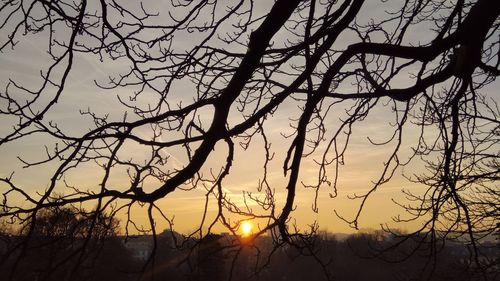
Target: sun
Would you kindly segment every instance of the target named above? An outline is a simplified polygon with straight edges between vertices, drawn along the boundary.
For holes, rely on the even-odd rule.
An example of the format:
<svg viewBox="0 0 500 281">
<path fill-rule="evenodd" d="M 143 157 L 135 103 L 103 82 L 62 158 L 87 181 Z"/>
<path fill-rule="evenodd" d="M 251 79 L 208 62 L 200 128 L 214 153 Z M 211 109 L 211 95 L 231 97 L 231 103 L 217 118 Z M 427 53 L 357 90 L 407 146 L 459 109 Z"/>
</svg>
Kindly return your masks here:
<svg viewBox="0 0 500 281">
<path fill-rule="evenodd" d="M 247 236 L 251 235 L 252 231 L 252 223 L 248 221 L 243 221 L 240 226 L 243 236 Z"/>
</svg>

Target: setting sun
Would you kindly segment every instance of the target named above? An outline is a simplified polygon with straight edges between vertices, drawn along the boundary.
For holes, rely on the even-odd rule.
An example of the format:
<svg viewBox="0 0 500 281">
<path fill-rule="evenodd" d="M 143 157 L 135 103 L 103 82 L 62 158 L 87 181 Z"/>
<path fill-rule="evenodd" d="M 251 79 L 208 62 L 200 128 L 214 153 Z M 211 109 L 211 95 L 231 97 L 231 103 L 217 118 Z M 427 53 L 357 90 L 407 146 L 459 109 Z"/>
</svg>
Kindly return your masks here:
<svg viewBox="0 0 500 281">
<path fill-rule="evenodd" d="M 247 221 L 243 221 L 241 224 L 241 229 L 243 236 L 249 236 L 251 234 L 252 230 L 252 226 L 251 222 Z"/>
</svg>

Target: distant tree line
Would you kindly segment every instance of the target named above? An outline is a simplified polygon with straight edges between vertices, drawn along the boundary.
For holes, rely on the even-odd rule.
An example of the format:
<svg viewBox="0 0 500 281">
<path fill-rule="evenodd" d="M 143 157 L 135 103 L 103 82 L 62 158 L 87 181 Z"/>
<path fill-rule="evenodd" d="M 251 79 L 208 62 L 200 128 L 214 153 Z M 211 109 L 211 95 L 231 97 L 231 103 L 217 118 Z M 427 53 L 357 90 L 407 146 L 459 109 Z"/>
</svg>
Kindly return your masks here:
<svg viewBox="0 0 500 281">
<path fill-rule="evenodd" d="M 405 234 L 378 232 L 351 235 L 342 240 L 336 239 L 335 235 L 324 232 L 305 236 L 297 236 L 292 246 L 276 248 L 271 236 L 262 236 L 242 242 L 239 238 L 234 236 L 209 234 L 200 239 L 188 238 L 169 230 L 156 236 L 146 235 L 139 237 L 148 242 L 149 253 L 146 260 L 137 260 L 125 244 L 127 237 L 118 235 L 119 221 L 105 215 L 94 218 L 87 217 L 82 209 L 63 207 L 41 211 L 36 223 L 14 230 L 6 224 L 0 224 L 0 280 L 121 280 L 170 280 L 208 281 L 227 280 L 328 280 L 402 280 L 476 280 L 485 276 L 477 273 L 470 254 L 461 242 L 442 244 L 428 244 L 426 237 L 414 237 L 410 240 Z M 483 267 L 488 269 L 488 280 L 499 280 L 499 243 L 493 243 L 480 249 L 484 255 Z"/>
</svg>

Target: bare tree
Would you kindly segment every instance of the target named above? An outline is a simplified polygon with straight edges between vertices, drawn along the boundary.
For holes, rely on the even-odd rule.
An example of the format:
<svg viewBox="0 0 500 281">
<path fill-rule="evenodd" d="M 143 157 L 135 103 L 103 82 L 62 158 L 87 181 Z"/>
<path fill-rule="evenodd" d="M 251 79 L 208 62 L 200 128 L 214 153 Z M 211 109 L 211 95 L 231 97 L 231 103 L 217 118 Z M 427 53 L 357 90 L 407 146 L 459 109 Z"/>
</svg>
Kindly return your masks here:
<svg viewBox="0 0 500 281">
<path fill-rule="evenodd" d="M 137 206 L 147 206 L 151 233 L 155 234 L 158 221 L 163 220 L 172 225 L 172 214 L 157 203 L 172 194 L 201 189 L 205 192 L 204 210 L 216 205 L 217 215 L 209 218 L 203 215 L 195 234 L 202 236 L 220 222 L 232 233 L 237 234 L 240 218 L 257 219 L 262 222 L 256 236 L 273 230 L 278 246 L 303 238 L 290 222 L 299 188 L 314 189 L 315 203 L 322 188 L 335 197 L 343 164 L 358 127 L 362 129 L 381 112 L 391 119 L 382 139 L 369 138 L 375 149 L 391 149 L 368 193 L 354 196 L 359 207 L 354 217 L 339 216 L 355 228 L 366 201 L 405 167 L 424 166 L 414 174 L 405 173 L 408 179 L 427 186 L 425 193 L 406 191 L 409 202 L 398 202 L 409 215 L 399 220 L 422 220 L 422 227 L 412 234 L 433 240 L 464 237 L 471 244 L 471 260 L 481 269 L 480 248 L 481 239 L 497 229 L 499 207 L 498 188 L 499 166 L 498 139 L 499 133 L 498 108 L 495 100 L 480 92 L 500 75 L 499 2 L 489 0 L 465 1 L 412 0 L 381 4 L 383 8 L 370 14 L 371 1 L 355 0 L 277 0 L 273 3 L 249 0 L 221 1 L 171 1 L 167 3 L 104 0 L 88 1 L 3 0 L 0 10 L 1 54 L 15 58 L 24 54 L 15 47 L 23 40 L 32 40 L 46 48 L 50 60 L 41 64 L 38 78 L 27 81 L 8 79 L 0 93 L 2 124 L 1 147 L 32 141 L 35 137 L 47 144 L 45 157 L 32 161 L 20 159 L 25 166 L 53 169 L 44 188 L 35 194 L 19 183 L 14 174 L 1 179 L 3 217 L 34 223 L 43 208 L 79 203 L 94 205 L 96 214 L 113 207 L 112 215 L 121 212 L 128 214 Z M 59 104 L 72 95 L 73 73 L 85 59 L 100 60 L 102 67 L 117 63 L 110 73 L 95 82 L 100 91 L 116 94 L 118 102 L 108 117 L 83 107 L 80 112 L 82 120 L 90 121 L 83 130 L 76 130 L 63 119 L 54 122 Z M 239 155 L 247 149 L 261 154 L 262 171 L 255 189 L 245 191 L 245 203 L 239 204 L 227 196 L 225 185 L 230 172 L 244 168 Z M 67 176 L 86 172 L 89 165 L 101 171 L 92 175 L 95 187 L 66 182 Z M 278 133 L 274 129 L 284 118 L 290 125 L 281 131 L 286 147 L 272 142 Z M 315 168 L 315 180 L 303 177 L 304 163 Z M 115 173 L 128 176 L 128 183 L 115 184 L 111 179 Z M 129 215 L 124 227 L 141 229 Z M 282 181 L 272 181 L 270 174 L 283 172 Z M 276 191 L 286 191 L 285 198 L 276 197 Z M 177 151 L 178 161 L 166 151 Z"/>
<path fill-rule="evenodd" d="M 18 233 L 11 231 L 5 239 L 6 243 L 2 247 L 1 266 L 3 274 L 1 280 L 86 280 L 90 278 L 96 280 L 107 272 L 113 271 L 108 268 L 114 266 L 113 261 L 120 260 L 124 266 L 131 266 L 123 253 L 126 252 L 122 245 L 117 243 L 116 234 L 118 227 L 118 221 L 105 215 L 101 214 L 97 219 L 93 219 L 93 213 L 88 214 L 85 210 L 79 209 L 72 206 L 57 207 L 41 209 L 37 215 L 36 222 L 28 221 L 20 229 Z M 124 256 L 106 260 L 102 257 L 111 252 Z M 95 268 L 101 268 L 97 273 Z M 116 276 L 120 272 L 113 272 Z"/>
</svg>

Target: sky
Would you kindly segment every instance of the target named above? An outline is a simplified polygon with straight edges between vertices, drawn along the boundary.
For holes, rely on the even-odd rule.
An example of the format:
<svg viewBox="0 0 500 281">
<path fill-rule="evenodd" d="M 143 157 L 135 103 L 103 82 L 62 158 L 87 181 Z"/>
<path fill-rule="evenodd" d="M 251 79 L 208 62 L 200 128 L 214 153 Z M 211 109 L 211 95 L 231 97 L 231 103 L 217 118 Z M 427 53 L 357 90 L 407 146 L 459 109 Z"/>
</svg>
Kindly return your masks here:
<svg viewBox="0 0 500 281">
<path fill-rule="evenodd" d="M 345 160 L 345 165 L 341 167 L 336 198 L 330 198 L 335 190 L 323 186 L 318 195 L 318 212 L 313 211 L 315 191 L 299 187 L 295 203 L 297 208 L 292 215 L 298 227 L 304 230 L 316 220 L 322 229 L 335 232 L 351 233 L 356 231 L 336 216 L 335 211 L 349 219 L 356 213 L 359 201 L 349 200 L 349 196 L 367 191 L 380 174 L 385 160 L 391 152 L 391 145 L 375 147 L 369 143 L 368 138 L 382 142 L 391 128 L 388 124 L 392 121 L 390 106 L 376 108 L 367 120 L 356 125 Z M 103 90 L 95 86 L 95 81 L 104 82 L 110 76 L 127 67 L 124 60 L 100 62 L 98 57 L 78 54 L 64 93 L 60 101 L 48 115 L 46 120 L 53 120 L 68 134 L 77 135 L 86 132 L 91 126 L 90 119 L 80 115 L 79 110 L 90 108 L 99 115 L 109 114 L 113 120 L 122 118 L 123 112 L 117 101 L 117 96 L 127 97 L 132 94 L 130 89 Z M 43 135 L 34 135 L 15 142 L 0 146 L 0 177 L 7 177 L 14 172 L 14 181 L 31 194 L 42 191 L 47 187 L 48 179 L 57 167 L 56 163 L 49 163 L 41 166 L 25 168 L 18 157 L 32 162 L 45 157 L 45 145 L 52 145 L 53 140 Z M 40 83 L 40 69 L 46 68 L 49 61 L 46 49 L 46 41 L 42 34 L 37 36 L 20 37 L 15 49 L 6 49 L 0 56 L 0 91 L 4 90 L 8 80 L 21 81 L 26 85 L 36 85 Z M 408 182 L 401 174 L 412 175 L 422 168 L 417 165 L 400 170 L 392 180 L 371 196 L 360 218 L 360 229 L 378 229 L 382 223 L 405 229 L 415 228 L 420 222 L 398 225 L 392 223 L 392 218 L 405 212 L 392 201 L 405 201 L 401 189 L 410 189 L 417 193 L 422 192 L 424 187 Z M 265 126 L 271 147 L 276 156 L 271 164 L 267 178 L 274 188 L 279 211 L 286 194 L 282 167 L 285 155 L 284 151 L 291 139 L 284 138 L 281 133 L 293 132 L 289 124 L 301 111 L 297 104 L 290 102 L 282 105 Z M 256 139 L 247 150 L 237 149 L 232 171 L 225 181 L 225 191 L 229 197 L 243 207 L 243 191 L 250 191 L 258 195 L 257 186 L 263 172 L 264 157 L 262 147 L 262 140 Z M 158 205 L 169 218 L 174 218 L 175 230 L 184 233 L 194 230 L 201 222 L 205 190 L 200 187 L 187 192 L 178 191 L 159 201 Z M 77 170 L 66 175 L 66 180 L 85 189 L 93 189 L 98 184 L 102 170 L 94 165 L 85 163 Z M 358 18 L 358 22 L 380 15 L 385 10 L 390 9 L 393 2 L 382 3 L 368 0 Z M 173 87 L 172 103 L 191 100 L 192 89 L 181 81 Z M 223 146 L 218 146 L 203 168 L 205 172 L 212 168 L 218 171 L 225 158 L 225 152 Z M 170 158 L 169 167 L 176 168 L 186 164 L 186 157 L 181 149 L 165 149 L 161 152 Z M 311 159 L 305 159 L 301 173 L 301 181 L 312 183 L 318 168 Z M 124 152 L 124 156 L 139 161 L 148 151 L 130 144 Z M 110 185 L 126 185 L 128 181 L 125 170 L 118 170 L 111 174 Z M 132 219 L 147 227 L 146 209 L 138 207 L 133 210 Z M 406 132 L 402 151 L 408 151 L 418 135 L 410 128 Z M 15 121 L 6 116 L 1 116 L 0 135 L 4 135 Z M 495 90 L 500 84 L 496 82 L 481 92 L 498 100 Z M 326 122 L 333 128 L 338 124 L 338 119 L 345 117 L 341 108 L 336 108 L 339 114 Z M 269 2 L 257 1 L 256 12 L 265 12 Z M 212 199 L 207 212 L 209 219 L 217 212 L 215 203 Z M 178 39 L 180 45 L 192 45 L 190 36 Z M 416 30 L 413 34 L 418 37 L 425 38 L 425 30 Z M 152 190 L 157 183 L 152 182 L 144 187 L 146 192 Z M 166 228 L 166 221 L 158 219 L 158 229 Z M 0 30 L 0 39 L 5 40 L 6 30 Z M 273 39 L 278 42 L 286 35 L 279 34 Z M 156 9 L 161 10 L 160 1 L 155 1 Z M 339 47 L 352 39 L 344 38 Z M 210 118 L 209 114 L 200 114 L 201 118 Z M 219 226 L 215 231 L 226 231 Z M 144 129 L 144 135 L 151 133 Z M 249 204 L 256 211 L 257 206 Z M 408 81 L 403 78 L 401 84 Z M 22 205 L 27 202 L 18 202 Z"/>
</svg>

